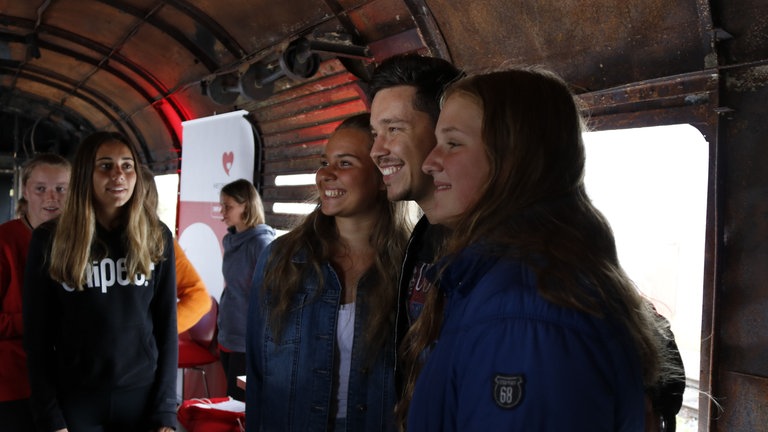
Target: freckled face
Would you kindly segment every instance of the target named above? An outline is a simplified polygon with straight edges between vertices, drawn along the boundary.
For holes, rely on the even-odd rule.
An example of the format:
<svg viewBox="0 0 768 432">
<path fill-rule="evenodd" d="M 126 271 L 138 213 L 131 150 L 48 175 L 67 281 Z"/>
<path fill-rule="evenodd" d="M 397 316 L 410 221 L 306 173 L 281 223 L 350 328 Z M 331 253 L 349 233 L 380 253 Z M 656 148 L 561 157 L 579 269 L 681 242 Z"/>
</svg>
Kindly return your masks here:
<svg viewBox="0 0 768 432">
<path fill-rule="evenodd" d="M 23 195 L 27 202 L 26 216 L 31 226 L 35 227 L 48 220 L 59 215 L 65 199 L 70 175 L 69 169 L 58 165 L 40 164 L 32 170 L 23 190 Z"/>
<path fill-rule="evenodd" d="M 376 199 L 384 188 L 381 176 L 369 155 L 369 150 L 371 143 L 370 135 L 365 131 L 352 128 L 337 130 L 330 138 L 322 156 L 321 165 L 316 174 L 316 182 L 321 202 L 321 210 L 325 215 L 340 217 L 354 217 L 366 214 L 376 214 L 380 210 Z"/>
<path fill-rule="evenodd" d="M 93 176 L 94 197 L 97 213 L 105 214 L 108 222 L 129 201 L 133 194 L 136 183 L 135 161 L 129 147 L 118 141 L 107 141 L 100 146 L 96 153 L 95 166 Z"/>
<path fill-rule="evenodd" d="M 433 177 L 435 189 L 435 201 L 432 211 L 428 214 L 430 222 L 451 227 L 470 207 L 474 205 L 487 186 L 490 174 L 490 166 L 482 138 L 482 110 L 478 102 L 472 97 L 463 93 L 457 93 L 450 96 L 445 102 L 436 127 L 437 145 L 427 157 L 423 165 L 424 171 Z"/>
</svg>

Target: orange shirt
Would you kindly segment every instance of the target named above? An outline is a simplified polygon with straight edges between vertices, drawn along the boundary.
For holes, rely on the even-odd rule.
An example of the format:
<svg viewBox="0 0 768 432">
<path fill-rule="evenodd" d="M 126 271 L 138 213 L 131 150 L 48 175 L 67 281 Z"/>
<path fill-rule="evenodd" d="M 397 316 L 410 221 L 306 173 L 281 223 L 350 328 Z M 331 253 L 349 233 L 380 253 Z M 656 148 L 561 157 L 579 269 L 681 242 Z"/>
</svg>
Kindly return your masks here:
<svg viewBox="0 0 768 432">
<path fill-rule="evenodd" d="M 190 328 L 199 321 L 202 316 L 210 310 L 211 304 L 211 299 L 201 278 L 193 266 L 176 240 L 174 240 L 175 259 L 176 263 L 177 303 L 177 323 L 178 333 L 182 333 Z"/>
</svg>

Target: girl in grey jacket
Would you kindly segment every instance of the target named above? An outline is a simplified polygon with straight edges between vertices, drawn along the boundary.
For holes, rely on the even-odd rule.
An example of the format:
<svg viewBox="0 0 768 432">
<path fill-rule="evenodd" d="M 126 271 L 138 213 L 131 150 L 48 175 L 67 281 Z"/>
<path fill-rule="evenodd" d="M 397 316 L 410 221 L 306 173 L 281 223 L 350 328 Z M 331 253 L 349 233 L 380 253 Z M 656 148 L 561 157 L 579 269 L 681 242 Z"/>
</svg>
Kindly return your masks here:
<svg viewBox="0 0 768 432">
<path fill-rule="evenodd" d="M 227 394 L 238 400 L 245 400 L 245 392 L 236 385 L 237 375 L 245 375 L 245 336 L 246 316 L 253 274 L 259 255 L 275 237 L 275 230 L 265 223 L 264 209 L 260 196 L 251 182 L 241 179 L 225 185 L 220 193 L 222 218 L 229 228 L 222 241 L 224 250 L 222 268 L 225 286 L 221 296 L 218 320 L 218 339 L 221 361 L 227 378 Z"/>
</svg>

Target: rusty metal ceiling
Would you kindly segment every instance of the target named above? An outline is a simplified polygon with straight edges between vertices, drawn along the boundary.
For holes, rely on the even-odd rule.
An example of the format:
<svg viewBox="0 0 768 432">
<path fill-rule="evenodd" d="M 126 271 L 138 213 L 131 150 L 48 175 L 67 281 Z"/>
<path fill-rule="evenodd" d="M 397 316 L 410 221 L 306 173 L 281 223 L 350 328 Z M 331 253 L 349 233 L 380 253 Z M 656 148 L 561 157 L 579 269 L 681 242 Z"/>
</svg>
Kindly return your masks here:
<svg viewBox="0 0 768 432">
<path fill-rule="evenodd" d="M 247 94 L 235 93 L 240 76 L 290 82 L 304 79 L 303 74 L 280 73 L 279 64 L 288 49 L 309 50 L 322 61 L 338 57 L 350 72 L 364 79 L 376 62 L 396 52 L 419 51 L 452 59 L 459 66 L 473 70 L 518 63 L 541 64 L 558 71 L 583 92 L 593 92 L 626 84 L 710 69 L 726 63 L 764 61 L 768 38 L 768 14 L 762 0 L 707 1 L 629 0 L 564 1 L 560 0 L 293 0 L 278 2 L 263 0 L 0 0 L 0 156 L 18 159 L 33 151 L 55 150 L 68 155 L 82 136 L 94 130 L 118 130 L 135 138 L 155 172 L 176 171 L 181 147 L 180 122 L 246 106 L 255 98 L 267 98 L 279 87 L 250 84 Z"/>
<path fill-rule="evenodd" d="M 83 134 L 100 129 L 117 130 L 135 138 L 142 148 L 148 162 L 159 172 L 177 169 L 180 146 L 180 121 L 232 110 L 242 98 L 221 105 L 204 94 L 206 84 L 219 76 L 237 76 L 252 64 L 263 60 L 267 66 L 273 65 L 277 56 L 292 40 L 311 34 L 313 41 L 326 42 L 333 50 L 356 46 L 351 41 L 358 36 L 353 21 L 366 25 L 372 4 L 362 1 L 233 1 L 137 0 L 119 1 L 77 0 L 0 0 L 0 116 L 2 152 L 15 154 L 52 149 L 67 154 Z M 384 26 L 386 31 L 400 33 L 403 29 L 395 15 L 407 18 L 407 9 L 387 7 L 392 23 Z M 368 54 L 356 52 L 358 60 L 350 61 L 350 66 Z M 378 27 L 367 36 L 377 39 Z"/>
</svg>

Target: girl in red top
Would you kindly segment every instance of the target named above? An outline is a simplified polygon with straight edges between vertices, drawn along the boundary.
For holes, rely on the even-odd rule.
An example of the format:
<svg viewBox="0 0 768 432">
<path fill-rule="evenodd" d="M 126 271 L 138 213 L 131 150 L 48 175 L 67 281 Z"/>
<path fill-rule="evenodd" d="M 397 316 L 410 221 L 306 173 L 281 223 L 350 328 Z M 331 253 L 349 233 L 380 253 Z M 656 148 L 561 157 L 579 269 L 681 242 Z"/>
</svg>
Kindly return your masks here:
<svg viewBox="0 0 768 432">
<path fill-rule="evenodd" d="M 0 225 L 0 406 L 0 424 L 5 430 L 24 431 L 32 429 L 29 401 L 30 393 L 25 353 L 22 344 L 22 292 L 23 276 L 29 244 L 33 229 L 42 223 L 58 215 L 62 206 L 67 189 L 70 175 L 70 163 L 62 157 L 54 154 L 40 154 L 28 161 L 23 168 L 21 175 L 22 192 L 17 207 L 18 218 Z"/>
</svg>

